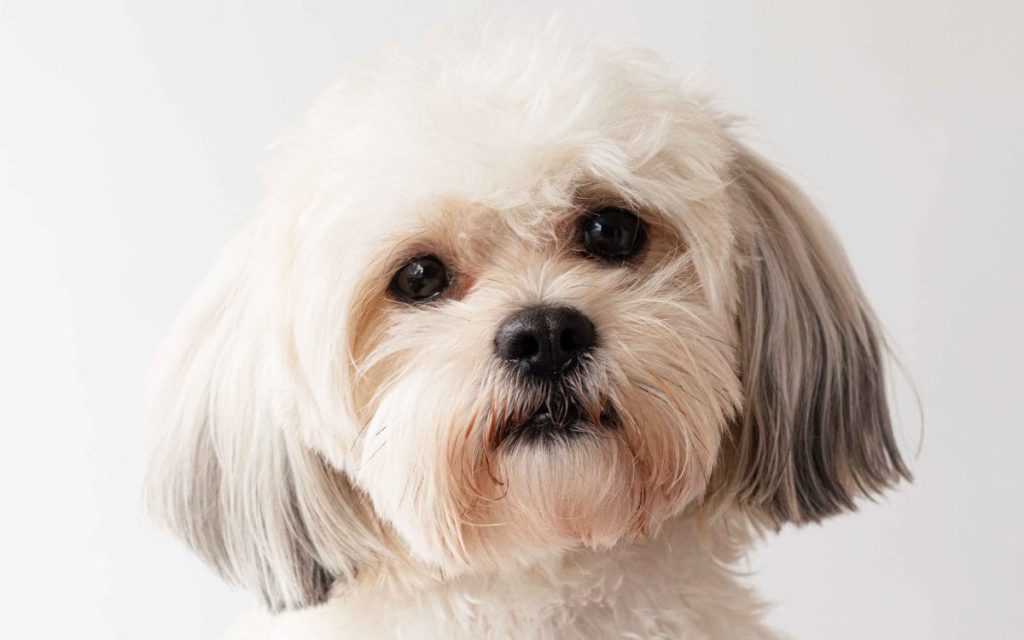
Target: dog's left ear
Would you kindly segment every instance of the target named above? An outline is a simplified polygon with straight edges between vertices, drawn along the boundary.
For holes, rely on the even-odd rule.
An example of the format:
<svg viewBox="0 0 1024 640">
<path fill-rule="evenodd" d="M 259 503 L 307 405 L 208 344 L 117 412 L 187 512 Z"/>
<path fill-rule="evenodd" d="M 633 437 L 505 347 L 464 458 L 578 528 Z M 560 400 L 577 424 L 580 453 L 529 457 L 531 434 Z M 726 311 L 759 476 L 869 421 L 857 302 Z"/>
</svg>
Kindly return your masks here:
<svg viewBox="0 0 1024 640">
<path fill-rule="evenodd" d="M 716 493 L 722 492 L 759 520 L 775 528 L 786 522 L 810 523 L 855 507 L 855 498 L 872 495 L 910 476 L 892 432 L 884 373 L 886 352 L 880 330 L 843 251 L 819 213 L 795 185 L 755 153 L 737 143 L 733 163 L 732 198 L 738 211 L 740 372 L 744 390 L 744 404 L 726 444 L 712 484 Z"/>
</svg>

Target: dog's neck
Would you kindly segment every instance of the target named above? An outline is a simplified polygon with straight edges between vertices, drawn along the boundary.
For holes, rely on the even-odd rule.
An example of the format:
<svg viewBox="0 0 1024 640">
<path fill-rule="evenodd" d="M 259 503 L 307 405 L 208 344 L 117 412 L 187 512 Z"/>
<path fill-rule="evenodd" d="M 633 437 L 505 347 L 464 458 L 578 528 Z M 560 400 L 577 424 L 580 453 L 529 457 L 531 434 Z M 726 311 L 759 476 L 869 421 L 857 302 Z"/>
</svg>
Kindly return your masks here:
<svg viewBox="0 0 1024 640">
<path fill-rule="evenodd" d="M 499 574 L 467 575 L 441 580 L 437 576 L 395 580 L 378 576 L 361 578 L 320 607 L 279 615 L 267 624 L 274 633 L 255 637 L 336 640 L 351 638 L 485 638 L 591 639 L 609 637 L 730 638 L 775 638 L 760 620 L 764 607 L 753 592 L 738 580 L 735 566 L 752 541 L 746 527 L 727 522 L 700 528 L 690 519 L 682 516 L 666 524 L 658 535 L 643 544 L 623 544 L 604 550 L 578 549 L 534 567 Z"/>
</svg>

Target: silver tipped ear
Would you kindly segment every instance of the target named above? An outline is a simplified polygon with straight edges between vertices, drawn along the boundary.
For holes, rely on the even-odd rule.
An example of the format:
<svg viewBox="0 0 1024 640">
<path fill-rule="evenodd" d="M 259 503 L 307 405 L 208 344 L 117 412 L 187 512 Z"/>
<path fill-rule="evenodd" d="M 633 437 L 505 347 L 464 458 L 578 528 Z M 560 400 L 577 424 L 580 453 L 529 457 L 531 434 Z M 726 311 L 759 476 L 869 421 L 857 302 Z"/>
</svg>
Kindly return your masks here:
<svg viewBox="0 0 1024 640">
<path fill-rule="evenodd" d="M 192 303 L 172 335 L 148 414 L 157 439 L 147 478 L 147 501 L 152 513 L 230 581 L 258 593 L 270 610 L 303 607 L 324 601 L 333 585 L 353 577 L 359 565 L 369 560 L 379 547 L 379 532 L 370 508 L 345 477 L 300 441 L 286 368 L 276 365 L 272 315 L 273 304 L 255 292 L 265 290 L 237 257 L 245 251 L 231 251 L 205 292 Z"/>
<path fill-rule="evenodd" d="M 753 152 L 741 146 L 734 160 L 734 195 L 742 214 L 739 329 L 745 405 L 731 435 L 715 479 L 716 485 L 769 525 L 812 522 L 855 507 L 855 498 L 872 495 L 910 476 L 892 433 L 884 372 L 885 346 L 876 321 L 854 277 L 845 254 L 815 208 L 791 182 Z"/>
</svg>

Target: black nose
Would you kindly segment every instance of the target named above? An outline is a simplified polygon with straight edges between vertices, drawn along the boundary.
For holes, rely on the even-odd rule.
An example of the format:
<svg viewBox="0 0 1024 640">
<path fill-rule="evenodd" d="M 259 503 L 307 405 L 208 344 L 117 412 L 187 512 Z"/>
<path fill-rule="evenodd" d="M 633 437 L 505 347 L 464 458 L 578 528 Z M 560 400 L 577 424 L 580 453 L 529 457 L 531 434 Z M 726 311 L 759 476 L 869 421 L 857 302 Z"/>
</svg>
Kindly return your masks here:
<svg viewBox="0 0 1024 640">
<path fill-rule="evenodd" d="M 519 311 L 506 318 L 497 331 L 495 345 L 498 356 L 510 362 L 521 363 L 531 375 L 549 377 L 571 370 L 578 362 L 584 353 L 596 346 L 596 331 L 590 320 L 580 312 L 570 307 L 534 307 Z"/>
</svg>

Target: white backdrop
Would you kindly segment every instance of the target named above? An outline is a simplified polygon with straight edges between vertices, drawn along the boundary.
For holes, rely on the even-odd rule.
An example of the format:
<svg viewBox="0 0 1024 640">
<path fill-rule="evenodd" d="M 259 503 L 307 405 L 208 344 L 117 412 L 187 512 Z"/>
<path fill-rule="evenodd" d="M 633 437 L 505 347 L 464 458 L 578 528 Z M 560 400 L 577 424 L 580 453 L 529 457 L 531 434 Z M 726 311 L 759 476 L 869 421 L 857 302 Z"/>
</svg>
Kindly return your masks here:
<svg viewBox="0 0 1024 640">
<path fill-rule="evenodd" d="M 139 425 L 146 371 L 173 316 L 213 262 L 216 250 L 260 198 L 258 168 L 269 140 L 297 119 L 334 72 L 384 42 L 404 40 L 458 12 L 456 5 L 421 2 L 298 2 L 258 7 L 238 2 L 0 2 L 0 417 L 4 431 L 0 450 L 2 637 L 173 639 L 215 638 L 251 601 L 224 585 L 193 557 L 146 522 L 141 512 L 142 436 Z M 920 393 L 924 409 L 924 445 L 913 466 L 918 481 L 851 516 L 770 538 L 750 561 L 754 581 L 777 605 L 770 620 L 799 638 L 1024 638 L 1024 420 L 1020 406 L 1024 391 L 1024 50 L 1019 33 L 1024 13 L 1011 2 L 968 1 L 686 2 L 568 2 L 566 20 L 640 39 L 686 69 L 703 70 L 733 109 L 748 116 L 759 145 L 791 170 L 830 216 Z M 904 386 L 897 391 L 906 443 L 915 448 L 920 427 L 910 393 Z M 544 15 L 554 7 L 533 2 L 527 12 Z"/>
</svg>

